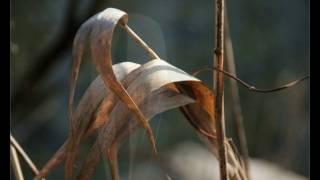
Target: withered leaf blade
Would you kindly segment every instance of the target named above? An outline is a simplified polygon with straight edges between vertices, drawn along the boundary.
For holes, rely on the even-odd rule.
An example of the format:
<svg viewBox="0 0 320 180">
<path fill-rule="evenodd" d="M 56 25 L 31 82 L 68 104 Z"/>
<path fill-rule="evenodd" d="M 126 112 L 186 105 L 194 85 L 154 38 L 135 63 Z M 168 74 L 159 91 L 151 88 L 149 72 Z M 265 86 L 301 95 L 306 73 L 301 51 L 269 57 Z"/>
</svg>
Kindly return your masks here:
<svg viewBox="0 0 320 180">
<path fill-rule="evenodd" d="M 187 104 L 194 103 L 193 99 L 185 95 L 180 93 L 180 92 L 170 88 L 170 87 L 165 86 L 156 91 L 155 93 L 160 93 L 156 95 L 151 94 L 151 96 L 148 96 L 146 101 L 144 101 L 141 105 L 141 109 L 145 109 L 143 111 L 150 120 L 156 115 L 166 111 L 170 109 L 174 109 L 182 106 Z M 120 133 L 117 134 L 114 143 L 118 143 L 121 145 L 120 143 L 124 142 L 127 138 L 139 128 L 138 123 L 135 121 L 133 116 L 130 116 L 130 120 L 121 128 Z M 167 119 L 170 120 L 174 120 L 172 119 Z"/>
<path fill-rule="evenodd" d="M 94 172 L 97 165 L 101 159 L 101 155 L 108 155 L 108 159 L 110 154 L 105 154 L 106 150 L 108 152 L 110 148 L 113 148 L 114 144 L 118 144 L 123 141 L 132 133 L 139 127 L 137 121 L 133 119 L 129 112 L 124 112 L 125 106 L 121 104 L 122 108 L 116 105 L 115 110 L 116 114 L 122 113 L 128 122 L 122 127 L 118 127 L 118 125 L 111 125 L 110 127 L 108 139 L 112 139 L 110 146 L 102 151 L 101 145 L 103 146 L 98 140 L 93 146 L 88 156 L 87 160 L 81 169 L 79 179 L 90 179 Z M 140 106 L 142 111 L 149 120 L 155 115 L 165 111 L 171 109 L 190 103 L 195 102 L 190 98 L 177 92 L 170 90 L 166 88 L 162 88 L 157 92 L 151 94 L 152 98 L 147 98 Z M 109 164 L 114 175 L 114 170 L 117 169 L 116 164 L 118 164 L 113 162 Z M 116 159 L 113 155 L 112 159 Z M 162 103 L 156 103 L 160 101 Z M 162 102 L 165 101 L 165 103 Z"/>
<path fill-rule="evenodd" d="M 130 95 L 139 106 L 148 119 L 152 118 L 153 116 L 166 110 L 182 106 L 188 104 L 195 102 L 191 98 L 174 89 L 167 87 L 167 85 L 177 82 L 190 81 L 198 82 L 199 80 L 191 76 L 179 69 L 161 60 L 154 60 L 145 64 L 128 75 L 128 78 L 133 76 L 135 73 L 139 74 L 131 81 L 127 89 Z M 79 179 L 90 179 L 93 174 L 97 164 L 105 153 L 114 143 L 118 142 L 117 137 L 121 140 L 121 137 L 129 135 L 139 125 L 135 123 L 135 117 L 131 116 L 130 112 L 127 111 L 125 106 L 122 101 L 119 101 L 112 111 L 108 120 L 99 131 L 98 139 L 91 149 L 87 159 L 80 172 Z M 126 127 L 136 127 L 132 129 Z"/>
<path fill-rule="evenodd" d="M 111 8 L 107 8 L 107 9 L 99 13 L 91 18 L 81 26 L 77 33 L 74 43 L 74 47 L 75 49 L 73 54 L 74 62 L 72 70 L 71 85 L 69 101 L 70 129 L 70 142 L 67 147 L 68 151 L 65 166 L 66 174 L 65 179 L 72 179 L 73 170 L 72 165 L 74 161 L 73 151 L 73 147 L 75 135 L 75 126 L 73 122 L 73 109 L 72 111 L 75 88 L 84 47 L 84 43 L 86 36 L 90 34 L 90 43 L 92 59 L 96 66 L 96 68 L 101 75 L 105 85 L 109 87 L 126 105 L 137 117 L 137 119 L 146 130 L 153 149 L 154 154 L 156 154 L 156 147 L 154 137 L 150 126 L 136 104 L 132 99 L 118 80 L 115 75 L 112 68 L 111 47 L 113 32 L 117 24 L 126 24 L 128 20 L 128 17 L 126 13 L 117 9 Z"/>
<path fill-rule="evenodd" d="M 97 22 L 91 33 L 91 53 L 94 61 L 97 67 L 97 70 L 101 73 L 103 81 L 116 93 L 121 100 L 125 102 L 127 107 L 136 115 L 137 119 L 146 130 L 151 144 L 153 149 L 154 154 L 156 154 L 156 147 L 153 133 L 151 128 L 144 116 L 141 112 L 136 104 L 132 99 L 120 82 L 117 80 L 112 71 L 111 48 L 113 33 L 114 29 L 118 23 L 123 24 L 121 25 L 127 24 L 127 14 L 124 12 L 113 8 L 109 8 L 98 15 Z"/>
<path fill-rule="evenodd" d="M 210 89 L 205 86 L 199 86 L 192 82 L 188 82 L 187 84 L 181 84 L 177 85 L 178 89 L 183 92 L 187 94 L 191 97 L 195 99 L 196 103 L 186 105 L 180 108 L 180 109 L 192 126 L 194 126 L 200 138 L 207 146 L 210 151 L 218 158 L 218 153 L 216 147 L 218 147 L 218 143 L 216 137 L 216 132 L 214 118 L 214 113 L 213 108 L 215 101 L 215 97 L 213 93 Z M 228 176 L 230 180 L 236 180 L 240 179 L 244 180 L 246 179 L 244 166 L 241 161 L 238 154 L 233 148 L 231 142 L 227 141 L 226 144 L 227 156 L 227 160 Z M 204 133 L 198 130 L 204 130 Z M 207 134 L 211 135 L 213 136 L 208 136 Z"/>
<path fill-rule="evenodd" d="M 97 117 L 97 111 L 101 111 L 103 110 L 107 112 L 114 107 L 112 106 L 104 106 L 104 100 L 108 94 L 114 94 L 104 84 L 100 76 L 98 76 L 90 85 L 85 92 L 78 105 L 74 114 L 74 118 L 75 134 L 77 135 L 74 140 L 75 149 L 82 139 L 90 135 L 102 124 L 101 120 L 106 120 L 107 114 L 101 115 Z M 40 171 L 38 175 L 34 179 L 41 179 L 41 177 L 46 177 L 50 171 L 51 171 L 65 160 L 66 154 L 66 150 L 67 145 L 70 141 L 68 139 L 51 158 Z M 129 62 L 124 62 L 117 64 L 113 65 L 113 69 L 117 78 L 121 80 L 129 73 L 141 65 L 135 63 Z"/>
</svg>

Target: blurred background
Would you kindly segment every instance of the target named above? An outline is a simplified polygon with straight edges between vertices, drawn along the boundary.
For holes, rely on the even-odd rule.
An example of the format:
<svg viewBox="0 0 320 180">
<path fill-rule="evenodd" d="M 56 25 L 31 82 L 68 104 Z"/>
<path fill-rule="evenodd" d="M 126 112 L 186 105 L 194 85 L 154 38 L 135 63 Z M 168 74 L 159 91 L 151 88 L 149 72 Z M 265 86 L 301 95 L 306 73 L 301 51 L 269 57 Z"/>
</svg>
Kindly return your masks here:
<svg viewBox="0 0 320 180">
<path fill-rule="evenodd" d="M 11 38 L 11 132 L 38 166 L 42 167 L 63 143 L 68 134 L 67 102 L 71 69 L 71 45 L 75 34 L 80 25 L 93 15 L 108 7 L 118 8 L 129 13 L 129 26 L 147 42 L 163 59 L 187 72 L 206 66 L 212 65 L 214 42 L 214 6 L 211 0 L 198 1 L 188 0 L 138 0 L 134 1 L 94 0 L 29 0 L 28 2 L 20 0 L 12 0 L 10 26 Z M 309 0 L 281 0 L 259 1 L 247 0 L 227 1 L 228 15 L 238 77 L 259 88 L 273 88 L 298 78 L 309 73 L 310 55 L 310 35 Z M 309 79 L 296 86 L 286 90 L 269 94 L 262 94 L 251 92 L 241 86 L 239 90 L 250 157 L 264 160 L 309 178 L 310 160 L 310 111 Z M 157 176 L 144 176 L 145 179 L 165 179 L 168 166 L 156 161 L 152 158 L 150 147 L 143 131 L 139 130 L 121 147 L 119 160 L 120 174 L 123 179 L 143 179 L 133 174 L 142 170 L 156 172 Z M 155 117 L 151 123 L 155 133 L 160 157 L 165 156 L 185 142 L 205 147 L 198 138 L 195 132 L 178 110 L 171 110 Z M 113 62 L 132 61 L 138 63 L 147 63 L 147 57 L 143 52 L 121 29 L 117 29 L 113 42 Z M 95 69 L 88 57 L 82 63 L 77 89 L 77 99 L 81 98 L 82 94 L 96 75 Z M 237 141 L 230 97 L 229 83 L 226 83 L 225 106 L 227 135 Z M 96 174 L 96 179 L 111 178 L 106 164 L 102 163 Z M 47 179 L 63 179 L 63 167 L 58 167 Z M 211 87 L 211 73 L 203 73 L 198 77 Z M 23 164 L 24 172 L 31 180 L 31 174 Z M 184 176 L 172 175 L 174 179 L 180 179 Z"/>
</svg>

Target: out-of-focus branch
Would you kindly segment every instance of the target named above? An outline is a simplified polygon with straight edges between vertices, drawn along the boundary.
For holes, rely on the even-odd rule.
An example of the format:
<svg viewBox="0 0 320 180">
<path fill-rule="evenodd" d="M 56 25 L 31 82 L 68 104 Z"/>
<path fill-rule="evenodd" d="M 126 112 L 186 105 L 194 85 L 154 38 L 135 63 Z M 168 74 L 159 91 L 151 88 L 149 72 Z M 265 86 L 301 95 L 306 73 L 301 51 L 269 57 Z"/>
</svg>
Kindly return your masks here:
<svg viewBox="0 0 320 180">
<path fill-rule="evenodd" d="M 229 79 L 231 94 L 231 101 L 234 118 L 236 126 L 237 136 L 238 134 L 240 148 L 240 152 L 243 158 L 245 167 L 246 173 L 248 180 L 250 179 L 249 174 L 249 155 L 245 130 L 243 120 L 242 112 L 239 93 L 238 86 L 237 82 L 230 79 Z M 236 69 L 234 56 L 232 42 L 229 28 L 229 24 L 227 11 L 227 7 L 225 4 L 225 41 L 224 45 L 225 51 L 226 67 L 229 72 L 236 76 Z"/>
<path fill-rule="evenodd" d="M 28 99 L 33 97 L 37 92 L 34 91 L 34 88 L 42 79 L 48 72 L 51 67 L 58 62 L 60 56 L 67 50 L 71 47 L 72 43 L 73 37 L 80 25 L 93 14 L 98 9 L 99 0 L 92 1 L 87 9 L 87 13 L 80 19 L 76 19 L 75 12 L 77 8 L 77 0 L 69 0 L 66 8 L 65 17 L 62 23 L 60 33 L 54 38 L 53 42 L 50 42 L 48 46 L 31 60 L 34 64 L 25 74 L 25 77 L 18 86 L 14 88 L 14 91 L 12 95 L 12 101 L 13 111 L 18 106 L 28 101 Z"/>
</svg>

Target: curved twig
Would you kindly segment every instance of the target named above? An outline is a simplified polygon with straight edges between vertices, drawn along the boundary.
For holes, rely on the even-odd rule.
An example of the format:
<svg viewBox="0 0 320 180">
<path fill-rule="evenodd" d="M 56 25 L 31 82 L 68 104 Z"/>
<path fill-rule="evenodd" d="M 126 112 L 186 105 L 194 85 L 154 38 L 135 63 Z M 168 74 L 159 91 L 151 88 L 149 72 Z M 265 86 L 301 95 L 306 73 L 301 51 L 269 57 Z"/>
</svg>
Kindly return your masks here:
<svg viewBox="0 0 320 180">
<path fill-rule="evenodd" d="M 206 67 L 195 71 L 191 74 L 195 76 L 204 71 L 211 71 L 215 70 L 222 73 L 231 78 L 235 80 L 242 85 L 248 89 L 248 90 L 261 93 L 269 93 L 283 90 L 291 87 L 311 77 L 309 76 L 311 75 L 306 75 L 296 80 L 290 82 L 286 84 L 276 88 L 270 89 L 264 89 L 256 88 L 256 87 L 245 82 L 234 75 L 224 70 L 219 69 L 216 67 Z"/>
</svg>

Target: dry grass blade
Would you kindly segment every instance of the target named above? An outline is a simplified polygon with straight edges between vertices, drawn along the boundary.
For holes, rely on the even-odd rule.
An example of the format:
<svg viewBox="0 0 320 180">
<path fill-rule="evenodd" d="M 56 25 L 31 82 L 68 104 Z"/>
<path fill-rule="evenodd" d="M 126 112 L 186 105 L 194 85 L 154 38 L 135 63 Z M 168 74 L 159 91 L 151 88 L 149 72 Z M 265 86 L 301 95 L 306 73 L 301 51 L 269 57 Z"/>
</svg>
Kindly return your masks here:
<svg viewBox="0 0 320 180">
<path fill-rule="evenodd" d="M 107 143 L 106 148 L 111 147 L 114 145 L 112 142 L 116 143 L 121 142 L 127 138 L 134 130 L 138 128 L 138 123 L 132 117 L 129 121 L 130 113 L 125 112 L 125 107 L 122 103 L 121 106 L 116 106 L 113 115 L 111 114 L 108 124 L 111 123 L 108 127 L 108 136 L 105 140 L 105 143 Z M 192 99 L 172 91 L 163 89 L 161 93 L 152 93 L 152 98 L 148 98 L 140 107 L 145 115 L 149 119 L 156 114 L 160 113 L 165 110 L 174 108 L 177 106 L 193 102 Z M 105 156 L 105 148 L 102 152 L 101 147 L 105 146 L 97 140 L 96 144 L 92 148 L 84 165 L 80 171 L 79 179 L 90 179 L 94 172 L 97 165 L 101 159 L 101 155 Z M 120 125 L 117 122 L 119 121 L 126 121 L 124 125 L 120 129 Z M 114 120 L 115 116 L 122 116 L 124 120 L 120 119 Z M 112 171 L 113 171 L 114 167 L 111 163 Z M 156 102 L 161 102 L 163 103 L 154 103 Z M 157 108 L 161 106 L 163 108 Z M 151 112 L 155 110 L 157 112 Z M 149 111 L 145 110 L 149 109 Z"/>
<path fill-rule="evenodd" d="M 114 29 L 118 23 L 134 38 L 138 41 L 149 54 L 151 58 L 159 57 L 140 39 L 136 35 L 126 24 L 128 20 L 127 14 L 117 9 L 109 8 L 91 18 L 81 26 L 74 40 L 73 55 L 73 61 L 69 102 L 69 109 L 70 131 L 69 138 L 52 158 L 48 162 L 40 172 L 36 179 L 46 176 L 51 170 L 65 160 L 65 179 L 72 179 L 73 175 L 73 163 L 76 157 L 81 140 L 97 131 L 99 132 L 98 137 L 78 175 L 78 179 L 90 179 L 94 172 L 99 161 L 104 157 L 108 157 L 112 172 L 113 179 L 119 179 L 117 168 L 117 158 L 118 146 L 132 133 L 142 124 L 147 131 L 149 139 L 153 146 L 154 154 L 156 151 L 155 144 L 152 132 L 147 120 L 149 120 L 155 115 L 170 109 L 180 107 L 190 122 L 196 129 L 205 141 L 209 142 L 209 147 L 211 148 L 218 145 L 216 135 L 214 104 L 214 95 L 202 82 L 179 69 L 159 59 L 154 60 L 147 63 L 142 66 L 132 63 L 123 63 L 118 65 L 112 66 L 111 54 L 111 42 Z M 90 36 L 90 45 L 92 58 L 100 75 L 90 86 L 81 100 L 74 114 L 73 104 L 75 89 L 85 43 L 87 36 Z M 232 148 L 228 148 L 228 169 L 231 168 L 229 176 L 237 176 L 241 177 L 242 168 L 236 153 Z"/>
<path fill-rule="evenodd" d="M 37 175 L 39 174 L 39 170 L 38 169 L 32 161 L 27 154 L 19 144 L 14 137 L 10 134 L 10 143 L 18 152 L 23 158 L 24 160 L 28 165 L 34 174 Z"/>
<path fill-rule="evenodd" d="M 14 174 L 17 180 L 24 180 L 23 174 L 22 172 L 20 163 L 17 152 L 15 148 L 15 147 L 12 146 L 14 145 L 10 145 L 10 159 L 11 165 L 13 169 Z"/>
<path fill-rule="evenodd" d="M 122 26 L 124 29 L 132 39 L 144 49 L 148 55 L 151 60 L 154 59 L 160 59 L 160 57 L 145 43 L 131 28 L 126 24 L 123 26 Z"/>
<path fill-rule="evenodd" d="M 123 26 L 127 25 L 128 17 L 126 13 L 117 9 L 109 8 L 101 12 L 91 18 L 81 26 L 76 35 L 73 52 L 74 60 L 72 71 L 71 87 L 70 92 L 69 103 L 70 125 L 70 140 L 66 162 L 66 179 L 71 179 L 73 173 L 72 166 L 74 159 L 74 153 L 73 140 L 75 137 L 75 127 L 73 121 L 73 112 L 72 108 L 76 82 L 78 76 L 85 40 L 88 35 L 90 36 L 90 43 L 92 59 L 106 86 L 107 86 L 126 104 L 127 108 L 137 116 L 137 119 L 146 130 L 153 149 L 154 154 L 156 154 L 156 148 L 153 133 L 146 119 L 136 104 L 129 95 L 123 86 L 118 80 L 115 75 L 112 68 L 111 47 L 113 32 L 118 23 Z"/>
<path fill-rule="evenodd" d="M 184 72 L 172 66 L 161 60 L 154 60 L 145 64 L 128 75 L 127 77 L 132 80 L 128 82 L 129 84 L 127 90 L 131 96 L 139 106 L 142 111 L 148 119 L 152 118 L 153 116 L 166 110 L 178 107 L 193 102 L 193 100 L 187 96 L 181 94 L 176 90 L 167 86 L 168 84 L 181 81 L 199 81 Z M 90 179 L 93 174 L 96 167 L 101 158 L 105 156 L 104 153 L 107 149 L 111 147 L 113 143 L 122 141 L 136 129 L 138 124 L 126 109 L 126 107 L 120 100 L 112 111 L 109 118 L 108 122 L 104 124 L 99 133 L 98 139 L 91 149 L 89 154 L 87 160 L 80 171 L 79 179 Z M 125 78 L 124 82 L 126 82 Z"/>
<path fill-rule="evenodd" d="M 74 125 L 76 130 L 75 134 L 77 134 L 73 145 L 75 149 L 76 149 L 82 139 L 90 135 L 106 121 L 108 114 L 113 107 L 116 100 L 111 95 L 113 94 L 108 87 L 105 86 L 100 76 L 92 82 L 81 99 L 74 114 Z M 39 178 L 47 176 L 50 171 L 64 161 L 66 156 L 67 146 L 71 139 L 68 139 L 54 155 L 46 164 L 41 170 L 39 174 L 35 179 L 41 179 Z M 121 80 L 129 73 L 140 66 L 139 64 L 127 62 L 123 62 L 115 65 L 113 65 L 113 69 L 117 78 L 117 79 Z"/>
<path fill-rule="evenodd" d="M 230 86 L 231 98 L 231 104 L 233 104 L 232 109 L 234 116 L 235 123 L 238 137 L 239 141 L 239 146 L 242 157 L 245 165 L 246 173 L 248 180 L 250 179 L 249 174 L 249 153 L 247 145 L 247 141 L 245 129 L 243 119 L 242 111 L 240 101 L 240 97 L 239 93 L 238 84 L 230 79 L 229 82 Z M 230 32 L 227 8 L 225 4 L 225 27 L 224 32 L 225 36 L 224 41 L 225 41 L 224 45 L 225 51 L 226 66 L 229 72 L 230 72 L 235 75 L 237 74 L 236 71 L 235 59 L 234 57 L 232 41 Z"/>
</svg>

